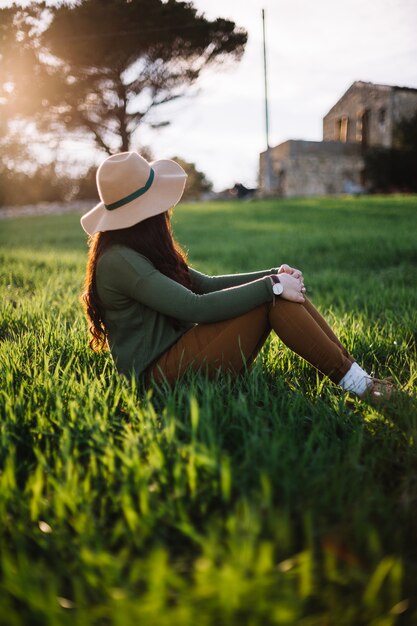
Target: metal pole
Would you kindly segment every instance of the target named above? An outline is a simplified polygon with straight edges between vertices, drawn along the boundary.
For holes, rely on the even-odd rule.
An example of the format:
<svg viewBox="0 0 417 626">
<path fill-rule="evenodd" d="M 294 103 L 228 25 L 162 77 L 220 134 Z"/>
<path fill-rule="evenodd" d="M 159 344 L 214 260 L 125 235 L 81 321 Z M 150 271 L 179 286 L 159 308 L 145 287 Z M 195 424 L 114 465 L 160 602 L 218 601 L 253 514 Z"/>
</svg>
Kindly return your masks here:
<svg viewBox="0 0 417 626">
<path fill-rule="evenodd" d="M 268 98 L 267 64 L 266 45 L 265 22 L 265 10 L 262 9 L 263 40 L 264 77 L 264 85 L 265 107 L 265 121 L 266 143 L 265 166 L 265 177 L 264 181 L 265 191 L 268 195 L 271 191 L 271 183 L 272 173 L 270 149 L 269 136 L 269 121 Z"/>
<path fill-rule="evenodd" d="M 268 99 L 267 69 L 266 45 L 265 22 L 265 11 L 266 10 L 262 9 L 263 36 L 263 49 L 264 71 L 264 85 L 265 107 L 265 119 L 266 141 L 267 149 L 269 149 L 269 122 Z"/>
</svg>

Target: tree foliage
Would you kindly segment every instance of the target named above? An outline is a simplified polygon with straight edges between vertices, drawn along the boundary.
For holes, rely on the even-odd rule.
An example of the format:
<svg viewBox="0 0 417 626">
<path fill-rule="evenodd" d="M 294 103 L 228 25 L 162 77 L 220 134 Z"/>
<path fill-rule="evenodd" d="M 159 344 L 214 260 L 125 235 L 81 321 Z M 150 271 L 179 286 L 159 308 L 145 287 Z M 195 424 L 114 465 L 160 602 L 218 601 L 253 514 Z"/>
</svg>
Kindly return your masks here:
<svg viewBox="0 0 417 626">
<path fill-rule="evenodd" d="M 366 175 L 372 186 L 372 191 L 381 192 L 399 191 L 408 192 L 417 192 L 417 180 L 416 176 L 417 164 L 417 112 L 410 118 L 401 119 L 394 129 L 395 148 L 371 147 L 365 154 L 365 161 Z"/>
<path fill-rule="evenodd" d="M 7 47 L 12 53 L 10 57 L 21 56 L 20 69 L 8 80 L 14 91 L 7 100 L 9 115 L 18 113 L 36 120 L 38 128 L 58 132 L 65 130 L 86 133 L 94 139 L 95 145 L 109 153 L 127 150 L 132 147 L 134 133 L 145 119 L 153 126 L 165 125 L 168 120 L 151 115 L 156 107 L 184 95 L 206 67 L 231 59 L 240 59 L 248 35 L 232 21 L 220 18 L 211 21 L 193 7 L 192 3 L 172 0 L 80 0 L 49 8 L 46 3 L 38 3 L 25 9 L 0 10 L 0 24 L 5 17 L 14 29 L 0 28 L 0 37 L 8 37 Z M 0 56 L 0 65 L 6 65 L 6 59 Z"/>
<path fill-rule="evenodd" d="M 211 181 L 206 178 L 205 174 L 197 169 L 194 163 L 191 163 L 179 157 L 174 156 L 172 159 L 181 165 L 187 174 L 187 181 L 183 196 L 183 200 L 199 200 L 204 193 L 211 191 L 213 186 Z"/>
<path fill-rule="evenodd" d="M 412 151 L 417 154 L 417 110 L 412 117 L 403 119 L 398 123 L 395 130 L 396 140 L 398 147 L 404 150 L 408 150 Z"/>
</svg>

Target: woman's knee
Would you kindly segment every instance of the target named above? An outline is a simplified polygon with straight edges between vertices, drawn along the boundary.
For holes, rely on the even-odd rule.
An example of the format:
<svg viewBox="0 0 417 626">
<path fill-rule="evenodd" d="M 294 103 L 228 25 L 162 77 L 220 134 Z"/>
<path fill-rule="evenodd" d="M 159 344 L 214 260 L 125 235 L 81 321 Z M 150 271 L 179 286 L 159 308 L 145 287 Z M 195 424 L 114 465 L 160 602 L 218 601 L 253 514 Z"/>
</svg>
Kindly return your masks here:
<svg viewBox="0 0 417 626">
<path fill-rule="evenodd" d="M 282 299 L 277 299 L 273 302 L 268 304 L 267 314 L 269 323 L 270 323 L 271 327 L 274 327 L 274 320 L 281 320 L 298 318 L 301 314 L 301 316 L 306 313 L 304 308 L 303 303 L 297 303 L 290 301 Z"/>
</svg>

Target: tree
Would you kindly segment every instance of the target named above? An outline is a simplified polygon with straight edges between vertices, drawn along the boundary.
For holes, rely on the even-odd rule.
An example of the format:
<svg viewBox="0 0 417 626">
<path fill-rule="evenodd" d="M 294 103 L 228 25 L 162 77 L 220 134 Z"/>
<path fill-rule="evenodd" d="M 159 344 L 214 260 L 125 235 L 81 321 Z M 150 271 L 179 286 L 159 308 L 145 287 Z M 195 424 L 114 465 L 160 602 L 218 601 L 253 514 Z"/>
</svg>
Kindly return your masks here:
<svg viewBox="0 0 417 626">
<path fill-rule="evenodd" d="M 404 118 L 399 122 L 394 130 L 396 144 L 398 148 L 411 151 L 417 154 L 417 110 L 412 117 Z"/>
<path fill-rule="evenodd" d="M 415 173 L 417 168 L 417 111 L 412 117 L 401 119 L 395 126 L 393 132 L 395 148 L 375 147 L 368 149 L 365 154 L 365 168 L 367 179 L 371 182 L 372 190 L 380 192 L 395 191 L 417 192 L 417 181 Z"/>
<path fill-rule="evenodd" d="M 131 148 L 134 133 L 145 118 L 153 127 L 167 124 L 169 120 L 153 118 L 151 114 L 157 106 L 183 96 L 205 68 L 230 58 L 239 59 L 246 43 L 247 34 L 232 21 L 223 19 L 208 20 L 203 14 L 198 14 L 192 3 L 172 0 L 80 0 L 50 8 L 43 2 L 17 11 L 13 22 L 19 23 L 18 37 L 24 48 L 30 50 L 33 62 L 26 61 L 25 71 L 14 77 L 13 86 L 14 95 L 11 108 L 36 120 L 39 129 L 56 131 L 75 131 L 86 133 L 93 138 L 96 146 L 110 154 L 115 151 L 125 151 Z"/>
<path fill-rule="evenodd" d="M 183 196 L 183 200 L 199 200 L 202 194 L 206 193 L 212 190 L 212 182 L 207 179 L 204 173 L 196 169 L 195 163 L 190 163 L 178 157 L 175 156 L 171 158 L 182 166 L 187 174 L 187 180 L 185 190 Z"/>
</svg>

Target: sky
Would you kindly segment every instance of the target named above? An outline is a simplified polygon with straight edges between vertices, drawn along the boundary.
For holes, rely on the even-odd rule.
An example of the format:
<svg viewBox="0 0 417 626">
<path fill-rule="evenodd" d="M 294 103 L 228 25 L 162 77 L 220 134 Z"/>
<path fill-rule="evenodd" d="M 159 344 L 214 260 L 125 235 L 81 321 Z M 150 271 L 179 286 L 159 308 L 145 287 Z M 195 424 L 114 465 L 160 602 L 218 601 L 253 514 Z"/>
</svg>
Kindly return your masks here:
<svg viewBox="0 0 417 626">
<path fill-rule="evenodd" d="M 166 105 L 160 113 L 171 117 L 171 125 L 157 131 L 143 129 L 139 140 L 150 146 L 156 158 L 167 158 L 177 155 L 196 164 L 214 184 L 217 191 L 239 182 L 251 187 L 257 184 L 259 153 L 266 149 L 262 31 L 262 8 L 265 8 L 270 126 L 270 145 L 274 146 L 288 139 L 322 140 L 322 118 L 355 80 L 417 88 L 417 0 L 343 0 L 194 0 L 193 4 L 209 18 L 223 17 L 231 19 L 248 31 L 248 43 L 242 60 L 223 69 L 208 70 L 199 83 L 198 94 Z"/>
</svg>

